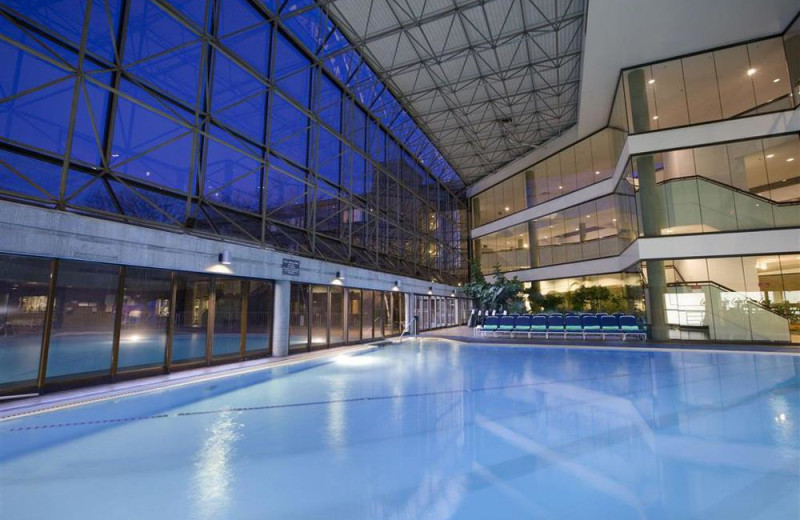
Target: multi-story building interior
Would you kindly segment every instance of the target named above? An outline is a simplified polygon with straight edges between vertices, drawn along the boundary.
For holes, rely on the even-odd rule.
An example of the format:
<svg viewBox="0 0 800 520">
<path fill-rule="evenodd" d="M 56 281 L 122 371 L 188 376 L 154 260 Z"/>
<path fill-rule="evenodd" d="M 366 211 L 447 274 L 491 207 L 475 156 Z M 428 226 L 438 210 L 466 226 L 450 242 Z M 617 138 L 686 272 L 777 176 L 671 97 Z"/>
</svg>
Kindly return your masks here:
<svg viewBox="0 0 800 520">
<path fill-rule="evenodd" d="M 447 2 L 230 0 L 68 0 L 48 2 L 6 0 L 0 3 L 0 231 L 0 394 L 17 395 L 267 356 L 278 356 L 399 335 L 413 314 L 421 330 L 464 324 L 472 305 L 462 291 L 472 259 L 489 275 L 496 267 L 546 294 L 568 295 L 579 286 L 609 286 L 618 307 L 641 317 L 656 342 L 800 343 L 800 24 L 795 1 L 667 2 L 524 0 Z"/>
</svg>

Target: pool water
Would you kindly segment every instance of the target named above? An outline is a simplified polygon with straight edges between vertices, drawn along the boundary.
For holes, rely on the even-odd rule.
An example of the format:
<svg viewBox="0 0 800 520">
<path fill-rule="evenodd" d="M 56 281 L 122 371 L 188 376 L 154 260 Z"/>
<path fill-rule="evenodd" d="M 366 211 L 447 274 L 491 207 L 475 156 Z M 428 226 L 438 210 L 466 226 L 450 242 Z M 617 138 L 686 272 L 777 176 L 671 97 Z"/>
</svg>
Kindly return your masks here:
<svg viewBox="0 0 800 520">
<path fill-rule="evenodd" d="M 7 519 L 356 519 L 761 519 L 790 520 L 800 518 L 800 356 L 767 354 L 538 348 L 469 345 L 439 340 L 415 340 L 358 354 L 344 355 L 0 422 L 0 518 Z"/>
</svg>

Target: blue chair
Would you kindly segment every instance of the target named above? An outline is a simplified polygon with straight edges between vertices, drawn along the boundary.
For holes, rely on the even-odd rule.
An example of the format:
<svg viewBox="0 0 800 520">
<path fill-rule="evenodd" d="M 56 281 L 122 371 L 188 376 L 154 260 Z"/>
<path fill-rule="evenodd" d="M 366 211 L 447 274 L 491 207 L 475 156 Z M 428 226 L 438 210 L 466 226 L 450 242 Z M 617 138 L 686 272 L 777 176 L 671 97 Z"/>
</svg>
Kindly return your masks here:
<svg viewBox="0 0 800 520">
<path fill-rule="evenodd" d="M 511 334 L 514 328 L 516 317 L 512 315 L 501 316 L 500 320 L 499 325 L 494 333 L 506 333 Z"/>
<path fill-rule="evenodd" d="M 548 333 L 547 337 L 552 334 L 561 334 L 563 338 L 565 335 L 564 318 L 559 314 L 555 314 L 548 317 Z"/>
<path fill-rule="evenodd" d="M 565 339 L 568 336 L 579 336 L 584 339 L 584 334 L 582 326 L 581 317 L 577 315 L 567 315 L 565 319 L 564 332 Z"/>
<path fill-rule="evenodd" d="M 594 315 L 585 315 L 581 318 L 584 337 L 584 340 L 587 335 L 598 335 L 602 337 L 602 333 L 600 323 L 598 317 Z"/>
<path fill-rule="evenodd" d="M 633 336 L 646 341 L 647 336 L 645 331 L 640 326 L 634 316 L 630 315 L 622 315 L 619 319 L 620 328 L 623 334 L 623 341 L 626 340 L 627 336 Z"/>
<path fill-rule="evenodd" d="M 489 333 L 494 333 L 497 329 L 499 325 L 500 319 L 498 316 L 488 316 L 484 318 L 484 322 L 480 329 L 479 333 L 482 335 L 485 335 Z"/>
<path fill-rule="evenodd" d="M 624 336 L 615 317 L 610 315 L 604 315 L 599 318 L 600 326 L 602 334 L 604 340 L 606 336 L 613 335 Z"/>
<path fill-rule="evenodd" d="M 530 328 L 529 337 L 533 335 L 544 335 L 546 339 L 548 336 L 548 320 L 546 316 L 542 315 L 537 315 L 532 317 L 532 320 Z"/>
<path fill-rule="evenodd" d="M 512 334 L 525 334 L 529 335 L 530 330 L 533 317 L 528 315 L 523 315 L 518 317 L 517 317 L 514 325 L 514 329 L 512 330 Z"/>
</svg>

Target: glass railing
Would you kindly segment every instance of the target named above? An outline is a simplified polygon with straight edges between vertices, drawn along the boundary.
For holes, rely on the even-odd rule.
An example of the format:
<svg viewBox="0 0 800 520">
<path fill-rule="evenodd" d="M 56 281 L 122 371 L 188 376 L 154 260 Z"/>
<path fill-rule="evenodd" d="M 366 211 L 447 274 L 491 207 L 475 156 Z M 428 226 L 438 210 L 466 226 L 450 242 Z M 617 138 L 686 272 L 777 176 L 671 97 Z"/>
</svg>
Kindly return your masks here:
<svg viewBox="0 0 800 520">
<path fill-rule="evenodd" d="M 473 243 L 473 253 L 485 273 L 492 272 L 498 264 L 502 271 L 511 271 L 619 255 L 638 235 L 635 204 L 632 187 L 626 178 L 619 183 L 615 193 L 596 199 L 476 238 Z"/>
<path fill-rule="evenodd" d="M 703 282 L 677 283 L 671 285 L 664 297 L 667 323 L 677 332 L 693 330 L 698 333 L 707 335 L 707 339 L 714 341 L 751 341 L 790 342 L 789 321 L 748 297 L 745 293 L 734 291 L 712 282 Z"/>
<path fill-rule="evenodd" d="M 800 225 L 800 136 L 794 135 L 760 139 L 645 155 L 633 158 L 629 181 L 637 188 L 637 206 L 648 210 L 638 212 L 639 228 L 645 236 L 689 234 L 793 227 Z"/>
</svg>

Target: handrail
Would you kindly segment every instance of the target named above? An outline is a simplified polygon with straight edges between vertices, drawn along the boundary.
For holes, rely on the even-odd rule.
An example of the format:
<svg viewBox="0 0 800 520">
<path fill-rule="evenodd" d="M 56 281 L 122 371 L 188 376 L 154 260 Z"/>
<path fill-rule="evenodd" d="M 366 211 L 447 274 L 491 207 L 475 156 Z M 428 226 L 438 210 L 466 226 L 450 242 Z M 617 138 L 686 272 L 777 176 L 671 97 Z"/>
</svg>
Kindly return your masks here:
<svg viewBox="0 0 800 520">
<path fill-rule="evenodd" d="M 674 182 L 693 179 L 696 180 L 702 180 L 720 187 L 725 188 L 743 195 L 751 197 L 772 205 L 781 206 L 791 206 L 800 205 L 800 201 L 790 201 L 780 202 L 736 187 L 701 175 L 691 175 L 689 176 L 682 176 L 664 180 L 657 184 L 662 185 Z"/>
</svg>

